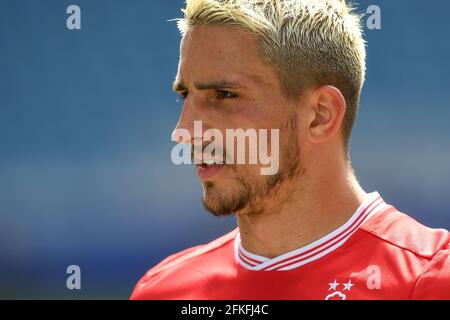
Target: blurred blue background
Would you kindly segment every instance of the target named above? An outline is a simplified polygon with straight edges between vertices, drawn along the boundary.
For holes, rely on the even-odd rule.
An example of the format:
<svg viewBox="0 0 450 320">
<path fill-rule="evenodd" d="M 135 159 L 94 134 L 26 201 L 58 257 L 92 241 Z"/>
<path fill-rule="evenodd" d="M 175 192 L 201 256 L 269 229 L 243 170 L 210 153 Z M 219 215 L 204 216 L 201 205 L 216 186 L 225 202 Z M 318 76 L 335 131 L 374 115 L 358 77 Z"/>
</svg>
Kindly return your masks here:
<svg viewBox="0 0 450 320">
<path fill-rule="evenodd" d="M 168 255 L 192 245 L 207 242 L 234 228 L 234 218 L 217 219 L 206 213 L 201 204 L 201 190 L 192 168 L 185 166 L 177 167 L 170 162 L 170 135 L 177 121 L 180 106 L 170 88 L 177 68 L 179 36 L 175 23 L 167 20 L 181 16 L 183 1 L 65 0 L 0 0 L 0 298 L 128 298 L 136 282 L 146 270 Z M 359 1 L 359 11 L 363 13 L 370 4 L 378 4 L 382 10 L 382 30 L 366 30 L 368 45 L 368 72 L 360 112 L 351 147 L 353 163 L 366 191 L 378 190 L 387 200 L 428 226 L 450 228 L 450 52 L 449 29 L 450 2 L 443 0 L 387 1 Z M 82 31 L 69 31 L 66 27 L 66 7 L 71 4 L 80 5 L 82 12 Z M 82 291 L 69 291 L 66 287 L 66 267 L 72 264 L 80 265 L 82 272 Z"/>
</svg>

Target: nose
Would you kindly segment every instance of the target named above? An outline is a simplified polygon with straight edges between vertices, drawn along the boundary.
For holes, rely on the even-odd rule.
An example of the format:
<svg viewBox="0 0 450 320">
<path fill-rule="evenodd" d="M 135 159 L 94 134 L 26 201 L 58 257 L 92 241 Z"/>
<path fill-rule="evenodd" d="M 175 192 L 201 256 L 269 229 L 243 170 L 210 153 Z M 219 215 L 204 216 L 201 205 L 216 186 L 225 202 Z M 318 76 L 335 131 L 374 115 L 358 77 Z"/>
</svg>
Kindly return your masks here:
<svg viewBox="0 0 450 320">
<path fill-rule="evenodd" d="M 172 140 L 180 144 L 194 144 L 194 140 L 196 135 L 203 134 L 202 129 L 201 132 L 196 132 L 196 128 L 198 129 L 198 122 L 203 123 L 202 115 L 199 109 L 198 105 L 192 97 L 188 97 L 185 101 L 177 124 L 172 134 Z"/>
</svg>

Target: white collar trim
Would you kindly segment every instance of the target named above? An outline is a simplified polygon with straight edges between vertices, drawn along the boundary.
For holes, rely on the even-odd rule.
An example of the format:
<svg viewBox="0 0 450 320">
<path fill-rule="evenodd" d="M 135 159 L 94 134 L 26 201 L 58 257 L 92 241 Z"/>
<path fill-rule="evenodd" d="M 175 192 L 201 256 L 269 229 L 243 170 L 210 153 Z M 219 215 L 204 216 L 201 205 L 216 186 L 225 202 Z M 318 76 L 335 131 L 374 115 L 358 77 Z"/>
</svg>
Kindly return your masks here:
<svg viewBox="0 0 450 320">
<path fill-rule="evenodd" d="M 245 268 L 254 271 L 285 271 L 295 269 L 310 262 L 314 261 L 324 256 L 340 247 L 358 230 L 359 226 L 371 216 L 378 212 L 387 206 L 377 191 L 366 195 L 366 198 L 350 219 L 343 225 L 330 233 L 315 241 L 305 246 L 272 259 L 254 254 L 249 252 L 242 247 L 239 233 L 237 233 L 235 240 L 235 253 L 237 261 Z"/>
</svg>

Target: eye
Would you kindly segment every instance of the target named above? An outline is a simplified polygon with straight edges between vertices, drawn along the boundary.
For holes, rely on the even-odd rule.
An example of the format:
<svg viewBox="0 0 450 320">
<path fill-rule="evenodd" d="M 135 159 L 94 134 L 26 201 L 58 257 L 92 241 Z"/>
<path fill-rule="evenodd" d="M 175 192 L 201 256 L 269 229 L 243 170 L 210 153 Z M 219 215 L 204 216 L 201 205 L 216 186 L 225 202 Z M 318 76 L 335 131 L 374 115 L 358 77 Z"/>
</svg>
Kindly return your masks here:
<svg viewBox="0 0 450 320">
<path fill-rule="evenodd" d="M 228 91 L 222 90 L 217 90 L 216 93 L 216 99 L 220 99 L 218 100 L 225 99 L 233 99 L 238 98 L 238 95 L 234 93 Z"/>
<path fill-rule="evenodd" d="M 188 91 L 180 91 L 182 92 L 178 92 L 177 102 L 183 101 L 186 100 L 187 96 L 188 98 Z"/>
</svg>

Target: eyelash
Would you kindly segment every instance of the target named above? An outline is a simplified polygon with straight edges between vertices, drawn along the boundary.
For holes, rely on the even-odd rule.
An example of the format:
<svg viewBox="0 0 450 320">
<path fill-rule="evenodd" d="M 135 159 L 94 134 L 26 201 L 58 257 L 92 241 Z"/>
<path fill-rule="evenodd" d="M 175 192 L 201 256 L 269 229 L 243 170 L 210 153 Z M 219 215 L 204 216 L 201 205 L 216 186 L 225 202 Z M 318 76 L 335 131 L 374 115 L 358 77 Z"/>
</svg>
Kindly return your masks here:
<svg viewBox="0 0 450 320">
<path fill-rule="evenodd" d="M 216 93 L 216 98 L 219 99 L 234 99 L 238 98 L 238 95 L 234 93 L 228 91 L 222 90 L 217 90 Z M 221 98 L 217 97 L 220 95 L 232 95 L 228 97 L 223 97 Z"/>
<path fill-rule="evenodd" d="M 237 94 L 224 90 L 216 90 L 216 99 L 222 100 L 223 99 L 235 99 L 239 97 Z M 177 99 L 177 101 L 183 100 L 181 101 L 185 101 L 189 94 L 188 91 L 184 91 L 179 93 L 179 97 Z M 232 95 L 228 97 L 220 97 L 220 95 Z"/>
<path fill-rule="evenodd" d="M 187 96 L 188 96 L 188 92 L 186 91 L 182 92 L 180 92 L 178 97 L 177 100 L 178 101 L 182 101 L 186 100 Z"/>
</svg>

